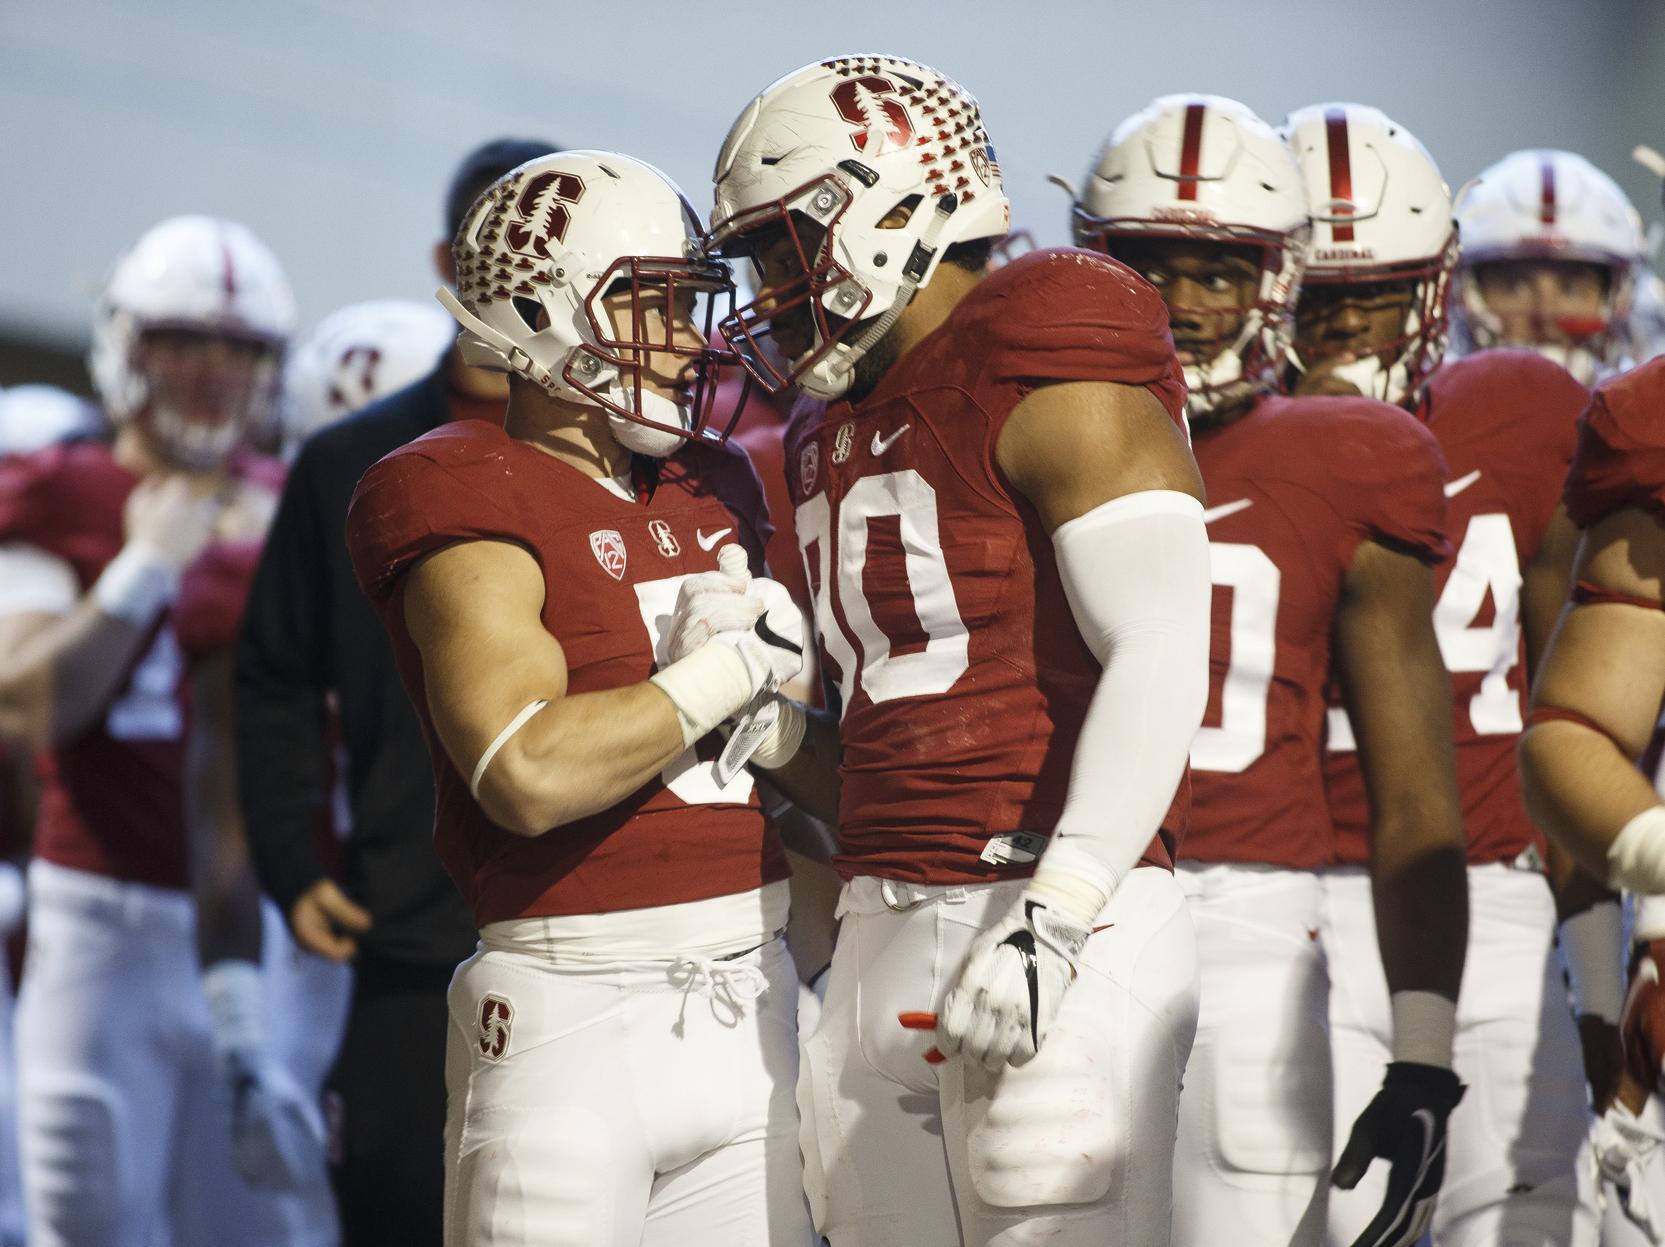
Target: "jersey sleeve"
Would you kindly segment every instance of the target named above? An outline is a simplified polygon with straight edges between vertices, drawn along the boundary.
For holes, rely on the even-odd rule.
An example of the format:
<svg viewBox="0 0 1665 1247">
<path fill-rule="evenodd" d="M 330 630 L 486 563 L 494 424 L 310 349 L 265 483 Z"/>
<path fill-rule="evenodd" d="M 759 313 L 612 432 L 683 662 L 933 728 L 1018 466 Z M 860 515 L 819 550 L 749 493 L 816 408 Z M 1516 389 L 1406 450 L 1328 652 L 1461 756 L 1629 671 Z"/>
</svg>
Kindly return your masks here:
<svg viewBox="0 0 1665 1247">
<path fill-rule="evenodd" d="M 357 580 L 370 599 L 380 605 L 390 597 L 403 575 L 415 561 L 446 546 L 472 540 L 498 540 L 531 547 L 524 525 L 497 498 L 512 495 L 509 464 L 503 454 L 470 453 L 470 448 L 434 440 L 449 430 L 442 429 L 388 455 L 373 465 L 360 481 L 350 502 L 347 519 L 347 544 Z"/>
<path fill-rule="evenodd" d="M 1414 417 L 1396 407 L 1371 400 L 1339 400 L 1333 437 L 1323 439 L 1319 446 L 1337 490 L 1336 508 L 1348 521 L 1350 547 L 1369 540 L 1406 552 L 1430 564 L 1443 562 L 1453 554 L 1446 532 L 1447 507 L 1444 488 L 1448 473 L 1446 461 L 1432 432 Z"/>
<path fill-rule="evenodd" d="M 170 621 L 183 654 L 193 662 L 232 650 L 240 626 L 261 548 L 259 541 L 213 544 L 189 566 L 181 579 L 179 591 L 170 612 Z"/>
<path fill-rule="evenodd" d="M 1579 422 L 1577 447 L 1563 493 L 1570 517 L 1582 529 L 1617 511 L 1637 507 L 1665 517 L 1665 357 L 1657 358 L 1599 387 Z"/>
<path fill-rule="evenodd" d="M 994 286 L 981 314 L 988 373 L 995 381 L 1041 383 L 1068 381 L 1111 382 L 1145 387 L 1160 401 L 1177 424 L 1182 424 L 1186 393 L 1182 373 L 1173 349 L 1166 307 L 1156 290 L 1126 266 L 1105 256 L 1075 248 L 1031 252 L 985 280 Z"/>
</svg>

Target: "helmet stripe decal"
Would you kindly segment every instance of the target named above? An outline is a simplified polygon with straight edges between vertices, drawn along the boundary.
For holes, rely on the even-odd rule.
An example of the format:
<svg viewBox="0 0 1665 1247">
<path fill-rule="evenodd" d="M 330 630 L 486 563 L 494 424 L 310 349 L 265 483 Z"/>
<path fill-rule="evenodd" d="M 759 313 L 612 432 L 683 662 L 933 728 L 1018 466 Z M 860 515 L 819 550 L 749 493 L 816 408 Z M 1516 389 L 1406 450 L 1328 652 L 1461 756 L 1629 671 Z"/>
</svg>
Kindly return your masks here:
<svg viewBox="0 0 1665 1247">
<path fill-rule="evenodd" d="M 1350 148 L 1346 112 L 1341 108 L 1326 109 L 1325 120 L 1328 162 L 1330 174 L 1330 211 L 1333 216 L 1351 216 L 1353 192 L 1351 183 Z M 1337 223 L 1331 220 L 1332 240 L 1338 243 L 1355 241 L 1354 226 L 1350 223 Z"/>
<path fill-rule="evenodd" d="M 237 296 L 236 274 L 232 250 L 229 239 L 222 230 L 219 240 L 222 262 L 222 287 L 225 298 L 229 302 Z"/>
<path fill-rule="evenodd" d="M 1193 102 L 1187 106 L 1183 132 L 1177 197 L 1182 200 L 1196 200 L 1202 135 L 1206 104 L 1199 102 Z"/>
<path fill-rule="evenodd" d="M 1541 164 L 1541 181 L 1540 222 L 1545 225 L 1555 225 L 1557 209 L 1554 165 L 1552 159 L 1545 157 Z"/>
</svg>

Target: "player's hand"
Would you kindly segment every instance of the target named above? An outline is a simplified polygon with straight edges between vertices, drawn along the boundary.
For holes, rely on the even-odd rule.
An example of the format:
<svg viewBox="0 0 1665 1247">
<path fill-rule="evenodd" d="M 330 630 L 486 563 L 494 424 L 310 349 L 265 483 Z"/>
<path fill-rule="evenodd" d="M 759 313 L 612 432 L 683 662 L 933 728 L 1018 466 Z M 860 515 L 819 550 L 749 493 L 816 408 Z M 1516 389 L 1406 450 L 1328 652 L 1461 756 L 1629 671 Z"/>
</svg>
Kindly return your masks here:
<svg viewBox="0 0 1665 1247">
<path fill-rule="evenodd" d="M 148 561 L 177 572 L 188 566 L 213 539 L 222 506 L 221 484 L 217 479 L 198 473 L 163 471 L 146 476 L 131 492 L 124 506 L 124 529 L 126 545 L 143 549 Z"/>
<path fill-rule="evenodd" d="M 1624 1059 L 1619 1027 L 1594 1014 L 1582 1014 L 1577 1019 L 1583 1062 L 1594 1111 L 1599 1115 L 1610 1106 L 1617 1091 Z"/>
<path fill-rule="evenodd" d="M 683 578 L 671 620 L 665 631 L 668 641 L 668 661 L 674 662 L 686 656 L 721 632 L 751 629 L 766 608 L 761 595 L 749 592 L 753 580 L 745 566 L 744 552 L 736 545 L 727 545 L 718 554 L 724 570 L 692 574 Z"/>
<path fill-rule="evenodd" d="M 1349 1191 L 1355 1187 L 1376 1158 L 1388 1160 L 1390 1169 L 1383 1206 L 1352 1247 L 1409 1247 L 1421 1237 L 1431 1221 L 1444 1170 L 1447 1120 L 1465 1090 L 1452 1070 L 1402 1061 L 1389 1064 L 1382 1088 L 1358 1118 L 1332 1175 L 1333 1185 Z"/>
<path fill-rule="evenodd" d="M 370 928 L 372 920 L 369 913 L 346 896 L 332 879 L 324 878 L 316 882 L 294 902 L 289 915 L 289 924 L 298 944 L 308 952 L 339 962 L 345 961 L 356 955 L 357 943 L 346 933 L 361 934 Z"/>
<path fill-rule="evenodd" d="M 1651 1091 L 1658 1089 L 1665 1058 L 1665 990 L 1660 981 L 1665 966 L 1665 940 L 1638 945 L 1632 961 L 1630 981 L 1621 1016 L 1620 1031 L 1626 1068 L 1636 1081 Z"/>
<path fill-rule="evenodd" d="M 1351 354 L 1339 354 L 1322 358 L 1299 375 L 1291 392 L 1298 397 L 1323 396 L 1348 397 L 1359 397 L 1360 392 L 1357 386 L 1337 373 L 1337 369 L 1354 361 Z"/>
<path fill-rule="evenodd" d="M 772 586 L 780 592 L 759 597 L 765 607 L 749 627 L 724 631 L 712 638 L 712 643 L 732 646 L 740 655 L 752 685 L 754 700 L 766 698 L 799 673 L 803 666 L 805 641 L 803 617 L 784 589 L 771 581 L 753 580 L 752 593 L 758 593 L 765 586 Z"/>
<path fill-rule="evenodd" d="M 978 935 L 971 945 L 957 984 L 947 995 L 938 1020 L 935 1045 L 945 1057 L 963 1053 L 991 1070 L 1026 1064 L 1035 1057 L 1070 985 L 1091 928 L 1051 907 L 1024 896 L 1006 917 Z"/>
<path fill-rule="evenodd" d="M 1665 1235 L 1665 1209 L 1652 1209 L 1647 1192 L 1660 1184 L 1665 1163 L 1665 1139 L 1655 1124 L 1641 1120 L 1622 1103 L 1615 1103 L 1596 1120 L 1592 1134 L 1592 1151 L 1602 1179 L 1612 1184 L 1618 1196 L 1622 1211 L 1654 1243 Z"/>
<path fill-rule="evenodd" d="M 274 1191 L 299 1190 L 314 1172 L 321 1173 L 325 1135 L 321 1112 L 289 1074 L 279 1066 L 249 1053 L 230 1053 L 222 1062 L 231 1104 L 232 1157 L 236 1170 L 251 1186 Z"/>
</svg>

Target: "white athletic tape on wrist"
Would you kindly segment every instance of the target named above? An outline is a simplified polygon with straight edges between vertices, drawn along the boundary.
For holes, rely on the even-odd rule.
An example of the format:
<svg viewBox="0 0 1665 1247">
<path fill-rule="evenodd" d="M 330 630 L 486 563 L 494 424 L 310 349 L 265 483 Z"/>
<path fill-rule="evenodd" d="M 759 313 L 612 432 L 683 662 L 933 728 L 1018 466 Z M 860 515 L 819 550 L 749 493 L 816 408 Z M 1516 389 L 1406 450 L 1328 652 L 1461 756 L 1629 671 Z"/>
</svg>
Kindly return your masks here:
<svg viewBox="0 0 1665 1247">
<path fill-rule="evenodd" d="M 1570 917 L 1560 924 L 1558 934 L 1576 1015 L 1591 1014 L 1617 1026 L 1621 1016 L 1625 992 L 1622 908 L 1616 901 L 1602 901 Z"/>
<path fill-rule="evenodd" d="M 229 959 L 213 963 L 202 972 L 202 985 L 210 1016 L 213 1048 L 218 1055 L 262 1053 L 265 1049 L 266 1036 L 263 982 L 260 967 L 249 961 Z"/>
<path fill-rule="evenodd" d="M 677 711 L 684 738 L 684 746 L 689 747 L 741 710 L 752 698 L 754 691 L 745 661 L 735 647 L 714 638 L 679 660 L 650 676 L 649 681 L 659 687 L 670 699 Z"/>
<path fill-rule="evenodd" d="M 1652 942 L 1665 937 L 1665 895 L 1650 895 L 1634 894 L 1634 923 L 1633 940 Z"/>
<path fill-rule="evenodd" d="M 1408 1062 L 1451 1069 L 1455 1032 L 1455 1002 L 1433 991 L 1400 991 L 1392 993 L 1390 1002 L 1393 1024 L 1392 1059 L 1398 1062 Z"/>
<path fill-rule="evenodd" d="M 1665 805 L 1656 805 L 1641 812 L 1624 825 L 1608 848 L 1609 886 L 1627 888 L 1639 893 L 1650 895 L 1665 893 Z"/>
<path fill-rule="evenodd" d="M 159 557 L 154 551 L 139 543 L 129 543 L 106 566 L 91 590 L 94 601 L 103 613 L 138 628 L 147 628 L 177 595 L 181 572 Z"/>
<path fill-rule="evenodd" d="M 477 763 L 470 780 L 470 794 L 477 802 L 479 785 L 487 767 L 507 741 L 529 721 L 531 717 L 549 704 L 547 698 L 534 701 L 523 707 L 487 748 Z"/>
<path fill-rule="evenodd" d="M 1114 873 L 1097 855 L 1070 838 L 1055 835 L 1042 855 L 1026 892 L 1033 899 L 1067 915 L 1083 926 L 1092 927 L 1119 882 Z"/>
</svg>

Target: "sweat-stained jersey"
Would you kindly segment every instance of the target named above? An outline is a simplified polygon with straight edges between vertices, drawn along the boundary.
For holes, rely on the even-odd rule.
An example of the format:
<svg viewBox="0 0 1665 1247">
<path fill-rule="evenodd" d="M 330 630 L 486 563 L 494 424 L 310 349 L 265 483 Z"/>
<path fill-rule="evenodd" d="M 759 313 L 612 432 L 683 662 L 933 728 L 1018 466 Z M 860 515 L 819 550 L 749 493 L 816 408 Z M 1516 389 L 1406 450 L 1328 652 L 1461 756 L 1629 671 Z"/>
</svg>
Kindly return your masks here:
<svg viewBox="0 0 1665 1247">
<path fill-rule="evenodd" d="M 1521 569 L 1537 555 L 1555 511 L 1574 446 L 1577 419 L 1589 392 L 1562 367 L 1529 350 L 1488 350 L 1442 366 L 1431 378 L 1419 413 L 1437 439 L 1447 461 L 1448 528 L 1457 557 L 1435 569 L 1435 630 L 1454 691 L 1454 758 L 1469 863 L 1475 865 L 1512 861 L 1542 840 L 1523 807 L 1515 756 L 1529 686 L 1520 616 Z M 1335 705 L 1326 770 L 1339 864 L 1368 863 L 1369 804 L 1345 712 Z"/>
<path fill-rule="evenodd" d="M 436 846 L 449 873 L 473 908 L 477 925 L 523 917 L 592 914 L 701 900 L 747 891 L 787 876 L 784 851 L 765 826 L 748 772 L 718 788 L 711 766 L 723 742 L 715 733 L 613 808 L 528 839 L 496 826 L 475 801 L 433 730 L 422 664 L 403 621 L 406 574 L 423 556 L 455 543 L 488 539 L 521 545 L 537 560 L 546 584 L 542 623 L 564 649 L 570 694 L 626 687 L 646 680 L 666 653 L 661 631 L 672 615 L 682 577 L 716 569 L 720 546 L 739 542 L 759 573 L 770 528 L 755 473 L 740 450 L 690 446 L 663 462 L 655 487 L 642 500 L 626 501 L 577 470 L 484 421 L 444 425 L 384 457 L 361 479 L 348 512 L 347 536 L 355 573 L 390 633 L 401 675 L 423 725 L 436 777 Z"/>
<path fill-rule="evenodd" d="M 230 649 L 258 556 L 259 542 L 212 543 L 187 570 L 175 601 L 141 648 L 121 688 L 99 719 L 77 737 L 35 755 L 41 786 L 34 852 L 55 864 L 157 886 L 189 887 L 183 807 L 184 747 L 189 721 L 189 670 L 195 660 Z M 68 563 L 84 593 L 124 545 L 124 503 L 141 479 L 118 463 L 103 443 L 83 442 L 54 447 L 33 455 L 0 461 L 0 541 L 30 544 Z M 282 472 L 273 461 L 241 453 L 230 464 L 233 474 L 249 484 L 276 492 Z"/>
<path fill-rule="evenodd" d="M 1565 483 L 1564 498 L 1572 521 L 1585 529 L 1608 515 L 1632 507 L 1646 509 L 1665 521 L 1665 359 L 1662 355 L 1600 385 L 1579 423 L 1576 455 Z"/>
<path fill-rule="evenodd" d="M 1101 671 L 1077 630 L 1057 572 L 1051 541 L 1030 504 L 1003 480 L 994 456 L 1006 417 L 1033 388 L 1054 381 L 1115 382 L 1147 387 L 1181 425 L 1184 388 L 1159 295 L 1132 271 L 1101 255 L 1071 249 L 1032 252 L 980 281 L 933 333 L 906 353 L 861 403 L 801 403 L 786 434 L 786 468 L 817 617 L 823 671 L 842 702 L 841 800 L 835 866 L 844 876 L 873 875 L 935 883 L 981 882 L 1027 875 L 1062 809 L 1079 728 Z M 1167 865 L 1184 819 L 1181 799 L 1144 856 L 1147 863 Z"/>
<path fill-rule="evenodd" d="M 1193 449 L 1208 492 L 1210 558 L 1214 583 L 1209 704 L 1191 753 L 1192 806 L 1180 857 L 1207 862 L 1257 863 L 1310 871 L 1328 862 L 1332 838 L 1323 780 L 1323 742 L 1333 626 L 1346 572 L 1360 543 L 1374 540 L 1433 562 L 1447 557 L 1443 459 L 1429 430 L 1398 408 L 1367 398 L 1267 396 L 1227 425 L 1196 429 Z"/>
</svg>

